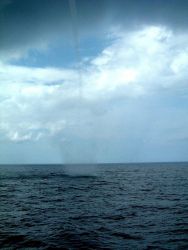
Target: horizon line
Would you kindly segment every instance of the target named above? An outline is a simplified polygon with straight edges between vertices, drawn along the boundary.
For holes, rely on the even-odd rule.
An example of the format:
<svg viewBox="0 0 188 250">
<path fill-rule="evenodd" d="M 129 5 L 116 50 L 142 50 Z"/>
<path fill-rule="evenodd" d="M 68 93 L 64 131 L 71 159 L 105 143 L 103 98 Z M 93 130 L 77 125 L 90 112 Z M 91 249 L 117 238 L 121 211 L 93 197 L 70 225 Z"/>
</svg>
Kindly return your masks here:
<svg viewBox="0 0 188 250">
<path fill-rule="evenodd" d="M 187 161 L 154 161 L 148 162 L 150 161 L 142 162 L 104 162 L 94 163 L 90 162 L 86 163 L 55 163 L 0 163 L 0 167 L 2 165 L 113 165 L 117 164 L 121 165 L 126 164 L 160 164 L 177 163 L 188 163 L 188 159 Z"/>
</svg>

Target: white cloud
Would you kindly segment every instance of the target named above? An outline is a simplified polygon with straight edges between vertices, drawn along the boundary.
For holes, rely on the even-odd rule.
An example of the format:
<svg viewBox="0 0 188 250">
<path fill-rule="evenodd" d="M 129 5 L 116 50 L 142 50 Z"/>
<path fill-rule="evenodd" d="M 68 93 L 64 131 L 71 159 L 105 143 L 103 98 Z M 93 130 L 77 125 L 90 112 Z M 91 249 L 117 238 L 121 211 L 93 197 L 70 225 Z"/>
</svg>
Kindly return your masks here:
<svg viewBox="0 0 188 250">
<path fill-rule="evenodd" d="M 71 134 L 88 137 L 91 130 L 89 127 L 95 126 L 95 131 L 98 137 L 109 136 L 113 134 L 120 137 L 124 134 L 129 135 L 130 124 L 125 122 L 125 129 L 116 130 L 123 116 L 128 120 L 134 110 L 132 105 L 122 108 L 117 100 L 123 99 L 134 100 L 144 97 L 146 99 L 157 93 L 162 93 L 166 88 L 170 93 L 187 88 L 187 95 L 188 91 L 187 81 L 188 75 L 187 67 L 188 65 L 188 34 L 176 34 L 172 31 L 164 27 L 151 27 L 144 27 L 142 30 L 126 33 L 117 31 L 114 37 L 111 45 L 106 48 L 83 69 L 81 78 L 82 92 L 83 97 L 80 97 L 78 89 L 80 85 L 78 72 L 74 69 L 36 68 L 30 68 L 5 64 L 1 63 L 0 71 L 1 77 L 0 96 L 1 100 L 0 107 L 1 122 L 0 127 L 1 134 L 5 135 L 8 140 L 15 141 L 39 140 L 41 138 L 49 136 L 54 137 L 59 135 L 58 140 Z M 101 121 L 105 128 L 98 128 L 96 124 Z M 145 107 L 140 107 L 137 112 L 145 113 Z M 121 109 L 122 114 L 116 117 L 116 113 Z M 112 110 L 115 105 L 115 111 L 108 110 L 110 106 Z M 136 115 L 133 122 L 136 122 Z M 115 118 L 117 122 L 112 122 Z"/>
<path fill-rule="evenodd" d="M 88 90 L 88 94 L 94 98 L 96 92 L 97 92 L 97 96 L 105 93 L 106 95 L 111 96 L 120 94 L 129 97 L 136 97 L 153 93 L 157 90 L 165 88 L 180 88 L 185 84 L 185 80 L 188 76 L 188 72 L 186 71 L 188 60 L 188 48 L 187 44 L 188 34 L 176 34 L 164 27 L 146 27 L 141 30 L 127 33 L 119 32 L 115 33 L 112 45 L 103 50 L 100 55 L 91 61 L 91 66 L 88 68 L 84 77 L 86 89 Z"/>
<path fill-rule="evenodd" d="M 20 84 L 22 83 L 26 85 L 27 84 L 32 84 L 32 82 L 34 86 L 41 84 L 46 84 L 55 83 L 61 81 L 63 81 L 62 82 L 71 80 L 71 81 L 75 80 L 77 76 L 75 72 L 72 70 L 61 69 L 55 68 L 32 68 L 20 66 L 16 66 L 7 64 L 0 63 L 1 84 Z"/>
<path fill-rule="evenodd" d="M 54 122 L 50 121 L 46 122 L 42 121 L 43 120 L 39 121 L 34 120 L 34 121 L 28 119 L 27 122 L 19 121 L 15 123 L 14 124 L 15 120 L 13 118 L 13 120 L 6 123 L 1 121 L 0 126 L 0 131 L 3 131 L 4 133 L 11 141 L 16 142 L 29 141 L 31 140 L 36 141 L 44 137 L 49 137 L 56 136 L 56 135 L 64 130 L 66 124 L 65 120 L 55 120 Z"/>
<path fill-rule="evenodd" d="M 188 46 L 186 49 L 180 52 L 177 56 L 178 57 L 175 57 L 170 66 L 171 66 L 172 71 L 176 74 L 185 74 L 187 73 L 188 63 Z"/>
</svg>

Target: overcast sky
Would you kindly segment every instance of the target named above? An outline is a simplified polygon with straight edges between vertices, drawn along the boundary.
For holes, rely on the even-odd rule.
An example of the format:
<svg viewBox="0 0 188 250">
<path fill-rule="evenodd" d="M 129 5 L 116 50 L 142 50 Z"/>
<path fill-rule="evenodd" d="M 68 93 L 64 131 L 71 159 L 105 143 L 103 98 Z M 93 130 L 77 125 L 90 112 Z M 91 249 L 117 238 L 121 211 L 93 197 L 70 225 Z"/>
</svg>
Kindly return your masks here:
<svg viewBox="0 0 188 250">
<path fill-rule="evenodd" d="M 31 0 L 0 0 L 0 155 L 0 163 L 61 163 L 84 162 L 132 162 L 155 161 L 188 161 L 188 13 L 188 0 L 99 0 Z"/>
</svg>

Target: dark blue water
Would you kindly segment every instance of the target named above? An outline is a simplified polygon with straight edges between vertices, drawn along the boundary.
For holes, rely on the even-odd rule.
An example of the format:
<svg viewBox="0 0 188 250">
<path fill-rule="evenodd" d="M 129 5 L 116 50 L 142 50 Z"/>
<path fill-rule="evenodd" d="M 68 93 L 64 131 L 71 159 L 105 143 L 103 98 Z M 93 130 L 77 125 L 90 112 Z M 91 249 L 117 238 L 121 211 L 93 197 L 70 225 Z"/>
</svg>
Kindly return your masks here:
<svg viewBox="0 0 188 250">
<path fill-rule="evenodd" d="M 97 166 L 97 174 L 89 176 L 68 176 L 63 166 L 41 166 L 37 165 L 29 166 L 0 166 L 0 249 L 7 249 L 188 249 L 188 163 L 171 163 L 167 164 L 161 164 L 101 165 Z"/>
</svg>

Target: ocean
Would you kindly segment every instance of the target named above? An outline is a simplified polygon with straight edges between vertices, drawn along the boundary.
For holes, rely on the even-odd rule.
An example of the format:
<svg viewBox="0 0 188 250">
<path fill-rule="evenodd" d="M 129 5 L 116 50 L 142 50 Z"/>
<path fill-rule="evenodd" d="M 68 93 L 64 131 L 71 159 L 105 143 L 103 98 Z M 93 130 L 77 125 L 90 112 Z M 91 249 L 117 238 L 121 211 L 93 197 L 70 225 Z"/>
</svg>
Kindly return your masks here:
<svg viewBox="0 0 188 250">
<path fill-rule="evenodd" d="M 53 165 L 0 165 L 0 249 L 125 249 L 188 249 L 188 163 L 143 163 L 141 164 L 101 164 L 84 167 L 92 169 L 91 173 L 82 171 L 68 172 L 69 166 Z M 70 167 L 78 169 L 82 166 L 76 165 Z"/>
</svg>

